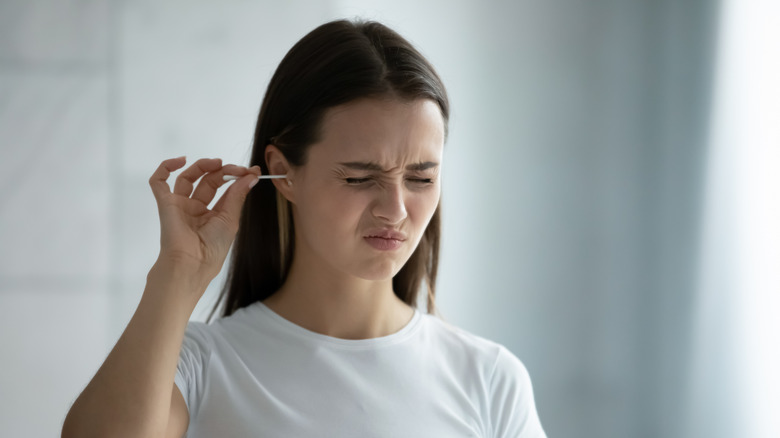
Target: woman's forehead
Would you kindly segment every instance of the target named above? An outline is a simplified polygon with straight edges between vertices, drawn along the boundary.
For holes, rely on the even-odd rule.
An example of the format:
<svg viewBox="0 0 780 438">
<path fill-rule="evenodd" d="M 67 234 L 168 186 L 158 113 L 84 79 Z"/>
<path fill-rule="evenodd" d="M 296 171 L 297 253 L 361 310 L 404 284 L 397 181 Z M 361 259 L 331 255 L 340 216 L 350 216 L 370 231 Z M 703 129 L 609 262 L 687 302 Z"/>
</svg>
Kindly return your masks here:
<svg viewBox="0 0 780 438">
<path fill-rule="evenodd" d="M 330 109 L 323 119 L 320 140 L 313 149 L 319 149 L 337 160 L 373 162 L 379 165 L 388 164 L 402 159 L 430 161 L 441 156 L 444 138 L 444 123 L 437 104 L 429 100 L 402 101 L 395 99 L 363 99 Z"/>
</svg>

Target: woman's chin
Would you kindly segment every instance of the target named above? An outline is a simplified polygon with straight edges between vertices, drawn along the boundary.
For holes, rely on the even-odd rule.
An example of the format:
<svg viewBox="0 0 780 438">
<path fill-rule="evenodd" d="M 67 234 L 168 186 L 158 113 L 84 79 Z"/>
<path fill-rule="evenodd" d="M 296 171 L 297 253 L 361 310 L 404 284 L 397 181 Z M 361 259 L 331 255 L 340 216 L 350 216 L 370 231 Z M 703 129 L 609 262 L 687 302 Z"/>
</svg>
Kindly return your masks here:
<svg viewBox="0 0 780 438">
<path fill-rule="evenodd" d="M 356 276 L 365 280 L 374 281 L 382 281 L 391 280 L 401 269 L 403 265 L 399 265 L 395 263 L 384 261 L 384 262 L 376 264 L 372 266 L 364 266 Z"/>
</svg>

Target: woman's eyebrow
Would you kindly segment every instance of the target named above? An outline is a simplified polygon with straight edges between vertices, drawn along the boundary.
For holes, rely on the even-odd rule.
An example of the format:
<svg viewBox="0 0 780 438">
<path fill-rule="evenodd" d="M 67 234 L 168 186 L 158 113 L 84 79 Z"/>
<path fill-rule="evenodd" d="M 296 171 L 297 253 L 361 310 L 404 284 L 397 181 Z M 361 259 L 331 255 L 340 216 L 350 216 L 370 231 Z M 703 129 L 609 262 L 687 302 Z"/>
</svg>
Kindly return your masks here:
<svg viewBox="0 0 780 438">
<path fill-rule="evenodd" d="M 353 170 L 370 171 L 385 172 L 385 170 L 379 165 L 373 162 L 341 162 L 340 165 Z M 418 163 L 407 165 L 405 170 L 412 171 L 422 171 L 438 167 L 438 163 L 427 161 Z"/>
<path fill-rule="evenodd" d="M 414 164 L 409 165 L 405 168 L 410 171 L 422 171 L 435 168 L 438 167 L 438 163 L 434 162 L 426 161 L 428 162 L 422 162 Z"/>
</svg>

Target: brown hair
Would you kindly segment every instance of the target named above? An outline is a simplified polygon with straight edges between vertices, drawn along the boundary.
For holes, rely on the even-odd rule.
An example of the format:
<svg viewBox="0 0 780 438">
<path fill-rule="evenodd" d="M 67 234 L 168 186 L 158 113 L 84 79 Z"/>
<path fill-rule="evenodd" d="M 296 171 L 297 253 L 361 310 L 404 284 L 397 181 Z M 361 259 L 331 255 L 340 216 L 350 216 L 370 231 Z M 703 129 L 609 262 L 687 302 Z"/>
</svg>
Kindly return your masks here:
<svg viewBox="0 0 780 438">
<path fill-rule="evenodd" d="M 429 62 L 407 41 L 388 27 L 376 22 L 337 20 L 320 26 L 302 38 L 285 56 L 271 79 L 259 113 L 250 165 L 259 165 L 264 175 L 269 173 L 264 157 L 265 147 L 274 143 L 281 151 L 291 166 L 302 166 L 306 161 L 308 147 L 317 141 L 323 116 L 328 109 L 360 98 L 390 96 L 407 100 L 430 99 L 438 104 L 443 118 L 446 136 L 449 113 L 449 103 L 443 83 Z M 287 200 L 277 193 L 272 184 L 259 184 L 250 191 L 243 208 L 226 282 L 209 317 L 223 304 L 222 316 L 227 316 L 241 308 L 265 299 L 278 290 L 285 280 L 292 260 L 295 241 L 292 213 Z M 426 284 L 428 313 L 435 313 L 435 290 L 438 262 L 440 234 L 440 209 L 439 203 L 418 245 L 408 261 L 394 277 L 392 282 L 394 293 L 407 304 L 416 307 L 418 294 L 422 281 Z"/>
</svg>

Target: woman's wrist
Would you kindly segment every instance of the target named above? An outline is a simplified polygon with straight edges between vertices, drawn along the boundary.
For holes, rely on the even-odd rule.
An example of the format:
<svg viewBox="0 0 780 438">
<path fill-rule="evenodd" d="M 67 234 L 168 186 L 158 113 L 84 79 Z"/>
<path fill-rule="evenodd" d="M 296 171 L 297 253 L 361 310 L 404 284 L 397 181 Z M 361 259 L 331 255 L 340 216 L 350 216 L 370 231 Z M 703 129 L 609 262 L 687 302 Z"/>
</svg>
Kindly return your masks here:
<svg viewBox="0 0 780 438">
<path fill-rule="evenodd" d="M 191 306 L 193 310 L 195 306 L 204 293 L 213 278 L 197 268 L 161 258 L 157 260 L 150 270 L 147 276 L 147 285 L 143 295 L 151 293 L 155 295 L 162 295 L 181 302 L 184 306 Z"/>
</svg>

